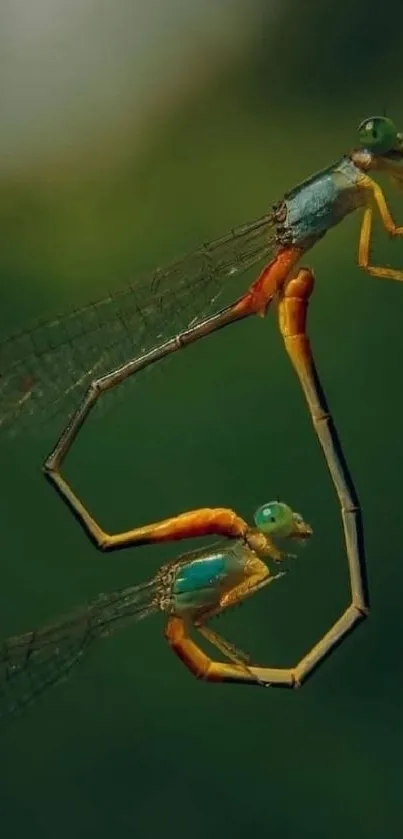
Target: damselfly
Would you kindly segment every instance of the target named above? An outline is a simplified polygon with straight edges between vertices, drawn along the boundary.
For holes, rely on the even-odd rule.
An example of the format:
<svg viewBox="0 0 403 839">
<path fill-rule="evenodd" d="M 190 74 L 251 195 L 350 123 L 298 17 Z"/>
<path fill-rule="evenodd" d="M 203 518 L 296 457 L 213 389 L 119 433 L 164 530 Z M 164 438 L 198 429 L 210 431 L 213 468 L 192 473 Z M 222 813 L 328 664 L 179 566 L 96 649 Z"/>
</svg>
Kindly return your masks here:
<svg viewBox="0 0 403 839">
<path fill-rule="evenodd" d="M 274 501 L 264 505 L 255 512 L 254 549 L 239 539 L 231 540 L 176 558 L 162 567 L 151 581 L 113 593 L 98 596 L 92 603 L 51 626 L 8 639 L 0 645 L 0 718 L 22 710 L 49 687 L 63 679 L 99 638 L 110 635 L 127 624 L 134 623 L 156 612 L 167 614 L 166 637 L 172 649 L 195 676 L 208 681 L 238 682 L 258 685 L 297 686 L 313 668 L 312 657 L 304 657 L 297 667 L 288 669 L 257 667 L 251 664 L 248 656 L 226 641 L 206 625 L 210 619 L 242 601 L 285 574 L 284 570 L 273 574 L 267 563 L 268 557 L 277 561 L 283 556 L 273 540 L 306 540 L 313 534 L 310 526 L 286 504 Z M 227 658 L 227 663 L 214 661 L 188 636 L 192 626 Z"/>
</svg>

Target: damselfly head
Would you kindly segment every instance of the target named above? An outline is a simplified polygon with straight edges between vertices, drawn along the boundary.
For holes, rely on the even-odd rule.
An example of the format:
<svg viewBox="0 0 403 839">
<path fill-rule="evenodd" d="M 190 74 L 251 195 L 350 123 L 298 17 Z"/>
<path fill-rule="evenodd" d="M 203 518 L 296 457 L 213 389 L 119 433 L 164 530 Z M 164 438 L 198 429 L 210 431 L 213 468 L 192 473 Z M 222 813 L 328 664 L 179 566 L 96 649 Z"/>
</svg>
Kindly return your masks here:
<svg viewBox="0 0 403 839">
<path fill-rule="evenodd" d="M 312 534 L 312 528 L 305 522 L 300 514 L 295 512 L 285 503 L 278 501 L 273 501 L 263 505 L 255 512 L 254 521 L 257 528 L 262 532 L 276 538 L 290 538 L 302 540 L 308 539 Z"/>
<path fill-rule="evenodd" d="M 392 164 L 403 161 L 403 135 L 399 133 L 393 121 L 388 116 L 373 116 L 364 120 L 358 127 L 359 141 L 361 149 L 370 153 L 373 159 L 374 164 L 373 168 L 377 168 L 376 163 L 379 162 L 379 168 L 382 168 L 382 160 Z M 390 168 L 389 165 L 384 168 Z"/>
</svg>

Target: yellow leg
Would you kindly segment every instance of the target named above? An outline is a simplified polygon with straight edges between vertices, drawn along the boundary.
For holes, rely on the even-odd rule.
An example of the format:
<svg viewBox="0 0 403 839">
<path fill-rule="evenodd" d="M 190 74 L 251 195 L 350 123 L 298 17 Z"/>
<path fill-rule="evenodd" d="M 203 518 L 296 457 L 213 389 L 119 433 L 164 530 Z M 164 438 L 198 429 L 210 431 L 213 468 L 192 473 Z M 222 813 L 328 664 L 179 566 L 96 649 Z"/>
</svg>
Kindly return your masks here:
<svg viewBox="0 0 403 839">
<path fill-rule="evenodd" d="M 210 643 L 215 647 L 232 662 L 244 670 L 247 676 L 254 682 L 256 682 L 262 686 L 267 687 L 271 686 L 268 682 L 260 681 L 253 673 L 253 672 L 248 665 L 250 658 L 244 652 L 238 649 L 208 627 L 202 624 L 196 625 L 197 631 Z"/>
<path fill-rule="evenodd" d="M 210 628 L 202 624 L 196 624 L 196 629 L 208 642 L 214 646 L 224 655 L 228 657 L 228 659 L 241 666 L 245 665 L 250 661 L 249 656 L 224 639 L 224 638 Z"/>
<path fill-rule="evenodd" d="M 272 577 L 268 568 L 257 556 L 251 560 L 250 568 L 252 572 L 248 578 L 236 586 L 221 598 L 220 606 L 211 612 L 205 613 L 200 621 L 194 623 L 195 629 L 208 641 L 233 662 L 233 666 L 223 663 L 214 661 L 202 651 L 198 645 L 189 637 L 184 619 L 175 616 L 169 619 L 166 630 L 166 637 L 170 646 L 191 672 L 198 678 L 210 681 L 231 681 L 244 682 L 262 686 L 269 686 L 271 682 L 268 676 L 274 674 L 277 683 L 289 686 L 293 684 L 290 670 L 269 670 L 249 665 L 249 657 L 240 651 L 204 624 L 211 617 L 227 608 L 240 602 L 282 576 L 286 572 L 280 572 Z M 264 679 L 260 676 L 264 672 Z"/>
<path fill-rule="evenodd" d="M 214 608 L 204 612 L 200 622 L 196 621 L 194 625 L 198 628 L 202 624 L 204 624 L 213 617 L 221 613 L 226 609 L 236 605 L 254 594 L 259 590 L 285 575 L 286 571 L 276 573 L 272 575 L 267 565 L 252 551 L 246 565 L 245 578 L 222 595 L 218 606 Z"/>
<path fill-rule="evenodd" d="M 365 209 L 360 235 L 358 255 L 358 260 L 359 266 L 372 276 L 390 279 L 398 281 L 403 281 L 403 271 L 383 266 L 374 266 L 370 264 L 370 251 L 373 215 L 373 208 L 368 205 Z M 372 197 L 380 213 L 383 224 L 388 233 L 394 237 L 399 237 L 403 236 L 403 226 L 396 226 L 389 211 L 384 195 L 379 185 L 366 176 L 363 179 L 363 187 L 367 189 Z"/>
<path fill-rule="evenodd" d="M 236 605 L 262 588 L 270 584 L 275 580 L 280 578 L 286 574 L 286 572 L 280 572 L 272 576 L 269 570 L 265 564 L 261 563 L 262 568 L 254 573 L 221 597 L 220 604 L 220 611 L 230 607 Z M 260 562 L 258 559 L 256 562 Z"/>
<path fill-rule="evenodd" d="M 399 237 L 403 236 L 403 226 L 397 226 L 393 220 L 391 215 L 384 195 L 382 190 L 378 184 L 370 179 L 367 180 L 371 180 L 371 189 L 373 197 L 381 216 L 385 228 L 390 235 L 394 237 Z"/>
</svg>

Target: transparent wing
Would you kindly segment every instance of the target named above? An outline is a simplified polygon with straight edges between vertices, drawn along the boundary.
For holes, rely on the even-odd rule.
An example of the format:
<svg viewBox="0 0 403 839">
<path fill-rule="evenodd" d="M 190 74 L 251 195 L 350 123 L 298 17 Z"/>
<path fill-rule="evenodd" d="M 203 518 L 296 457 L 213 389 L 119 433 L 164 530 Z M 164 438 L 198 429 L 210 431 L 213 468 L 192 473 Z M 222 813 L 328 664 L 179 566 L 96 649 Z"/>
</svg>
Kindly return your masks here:
<svg viewBox="0 0 403 839">
<path fill-rule="evenodd" d="M 94 643 L 98 639 L 115 631 L 127 622 L 137 621 L 156 611 L 158 607 L 155 602 L 156 585 L 154 581 L 146 584 L 125 589 L 108 595 L 101 595 L 87 607 L 74 612 L 59 622 L 38 631 L 32 631 L 26 634 L 8 639 L 0 647 L 0 721 L 4 721 L 11 715 L 20 712 L 47 689 L 68 675 L 74 665 Z"/>
<path fill-rule="evenodd" d="M 201 320 L 215 310 L 217 299 L 225 281 L 263 259 L 267 259 L 273 250 L 275 240 L 272 212 L 258 220 L 236 229 L 224 237 L 206 245 L 164 270 L 159 270 L 147 281 L 129 286 L 117 293 L 58 318 L 37 325 L 32 329 L 13 336 L 0 344 L 0 430 L 21 427 L 34 416 L 37 420 L 61 412 L 66 415 L 77 406 L 80 397 L 94 378 L 102 376 L 134 357 Z"/>
</svg>

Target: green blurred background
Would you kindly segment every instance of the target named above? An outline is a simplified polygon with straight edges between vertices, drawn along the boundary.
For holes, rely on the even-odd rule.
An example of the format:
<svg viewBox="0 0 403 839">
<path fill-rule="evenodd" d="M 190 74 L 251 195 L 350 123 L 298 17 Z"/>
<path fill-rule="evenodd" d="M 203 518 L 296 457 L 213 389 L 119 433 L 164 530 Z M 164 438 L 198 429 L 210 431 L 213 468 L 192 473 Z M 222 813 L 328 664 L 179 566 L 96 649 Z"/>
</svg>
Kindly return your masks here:
<svg viewBox="0 0 403 839">
<path fill-rule="evenodd" d="M 78 17 L 79 4 L 65 5 L 55 23 L 48 3 L 34 2 L 4 6 L 0 40 L 6 61 L 1 88 L 4 115 L 0 156 L 0 280 L 2 337 L 31 319 L 92 298 L 261 213 L 286 190 L 354 145 L 357 121 L 385 108 L 402 127 L 401 78 L 403 6 L 389 2 L 386 16 L 374 0 L 285 2 L 149 3 L 134 2 L 86 3 L 86 19 Z M 401 378 L 403 289 L 365 276 L 355 267 L 359 218 L 350 218 L 308 255 L 318 280 L 310 317 L 312 340 L 321 373 L 363 507 L 372 605 L 371 619 L 348 639 L 299 693 L 205 685 L 194 681 L 163 643 L 163 621 L 157 617 L 104 642 L 67 682 L 51 692 L 0 736 L 0 806 L 2 836 L 34 839 L 190 835 L 196 839 L 266 834 L 276 837 L 398 837 L 403 833 L 400 800 L 403 683 L 401 661 L 401 480 L 403 455 Z M 350 597 L 338 506 L 300 394 L 279 339 L 274 312 L 265 319 L 240 324 L 196 346 L 147 375 L 101 417 L 87 425 L 68 463 L 68 475 L 107 530 L 116 531 L 197 506 L 231 506 L 248 519 L 259 504 L 277 495 L 301 511 L 316 533 L 282 582 L 221 619 L 220 632 L 261 661 L 276 666 L 295 662 L 339 616 Z M 175 549 L 167 547 L 100 557 L 44 480 L 39 467 L 59 428 L 1 442 L 2 493 L 0 588 L 0 629 L 3 637 L 41 625 L 101 592 L 146 579 Z M 378 233 L 375 262 L 403 265 L 403 246 Z M 394 195 L 390 204 L 402 221 L 401 197 Z M 229 291 L 238 294 L 248 278 Z"/>
</svg>

